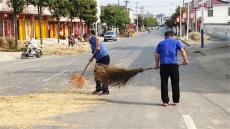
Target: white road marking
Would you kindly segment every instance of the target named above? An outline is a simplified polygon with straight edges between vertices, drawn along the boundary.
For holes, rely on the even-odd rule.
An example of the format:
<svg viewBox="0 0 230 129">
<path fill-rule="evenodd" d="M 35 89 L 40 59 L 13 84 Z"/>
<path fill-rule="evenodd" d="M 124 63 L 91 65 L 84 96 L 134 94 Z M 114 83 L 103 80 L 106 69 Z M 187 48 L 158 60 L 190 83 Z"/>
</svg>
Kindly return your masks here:
<svg viewBox="0 0 230 129">
<path fill-rule="evenodd" d="M 183 118 L 188 129 L 197 129 L 197 128 L 194 123 L 190 115 L 183 115 Z"/>
<path fill-rule="evenodd" d="M 44 82 L 44 83 L 49 81 L 62 74 L 68 70 L 63 70 L 63 71 L 53 75 L 53 76 L 50 77 L 42 81 Z"/>
</svg>

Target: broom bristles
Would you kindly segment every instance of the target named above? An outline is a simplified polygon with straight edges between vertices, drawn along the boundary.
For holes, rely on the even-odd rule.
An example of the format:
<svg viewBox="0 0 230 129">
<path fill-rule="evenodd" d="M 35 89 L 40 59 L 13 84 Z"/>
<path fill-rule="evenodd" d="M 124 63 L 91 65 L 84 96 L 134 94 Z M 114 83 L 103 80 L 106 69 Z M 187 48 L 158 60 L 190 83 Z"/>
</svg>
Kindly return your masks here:
<svg viewBox="0 0 230 129">
<path fill-rule="evenodd" d="M 96 79 L 102 81 L 100 82 L 107 84 L 107 85 L 116 86 L 120 86 L 118 87 L 125 86 L 129 81 L 129 80 L 139 73 L 143 72 L 145 70 L 141 68 L 135 69 L 127 69 L 111 66 L 104 65 L 100 64 L 97 64 L 95 68 L 95 75 Z"/>
<path fill-rule="evenodd" d="M 75 74 L 71 79 L 70 82 L 72 86 L 73 87 L 79 89 L 81 89 L 84 85 L 86 81 L 86 79 L 80 74 L 79 73 Z"/>
</svg>

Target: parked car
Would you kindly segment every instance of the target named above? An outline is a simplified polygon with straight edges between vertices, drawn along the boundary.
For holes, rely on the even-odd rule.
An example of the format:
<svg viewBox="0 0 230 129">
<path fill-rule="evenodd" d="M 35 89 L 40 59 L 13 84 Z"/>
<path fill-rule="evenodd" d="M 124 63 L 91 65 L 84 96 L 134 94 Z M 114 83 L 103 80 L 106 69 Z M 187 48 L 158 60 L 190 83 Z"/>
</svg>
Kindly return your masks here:
<svg viewBox="0 0 230 129">
<path fill-rule="evenodd" d="M 115 32 L 111 31 L 107 31 L 104 35 L 104 42 L 106 42 L 110 40 L 117 41 L 117 36 Z"/>
</svg>

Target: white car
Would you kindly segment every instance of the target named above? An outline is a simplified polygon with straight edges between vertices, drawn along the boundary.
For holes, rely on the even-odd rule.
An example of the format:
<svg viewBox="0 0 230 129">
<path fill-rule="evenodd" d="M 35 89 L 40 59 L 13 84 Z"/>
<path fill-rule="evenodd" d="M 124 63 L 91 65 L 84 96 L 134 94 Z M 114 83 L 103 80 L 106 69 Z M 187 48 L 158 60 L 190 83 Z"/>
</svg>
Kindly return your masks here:
<svg viewBox="0 0 230 129">
<path fill-rule="evenodd" d="M 107 31 L 104 35 L 104 42 L 106 42 L 110 40 L 117 41 L 117 36 L 115 32 L 111 31 Z"/>
</svg>

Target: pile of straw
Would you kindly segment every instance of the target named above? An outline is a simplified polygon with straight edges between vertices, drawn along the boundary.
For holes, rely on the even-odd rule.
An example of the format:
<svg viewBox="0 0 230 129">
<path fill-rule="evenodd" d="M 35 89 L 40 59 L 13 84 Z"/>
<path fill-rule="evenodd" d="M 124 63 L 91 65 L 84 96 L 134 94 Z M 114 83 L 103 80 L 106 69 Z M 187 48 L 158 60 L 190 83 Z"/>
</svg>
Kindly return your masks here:
<svg viewBox="0 0 230 129">
<path fill-rule="evenodd" d="M 100 64 L 97 64 L 95 67 L 95 77 L 96 79 L 101 81 L 102 83 L 107 84 L 111 86 L 120 86 L 118 87 L 125 86 L 127 84 L 130 79 L 139 73 L 143 72 L 144 70 L 143 68 L 133 69 L 128 69 L 122 68 L 111 66 L 104 65 Z"/>
</svg>

